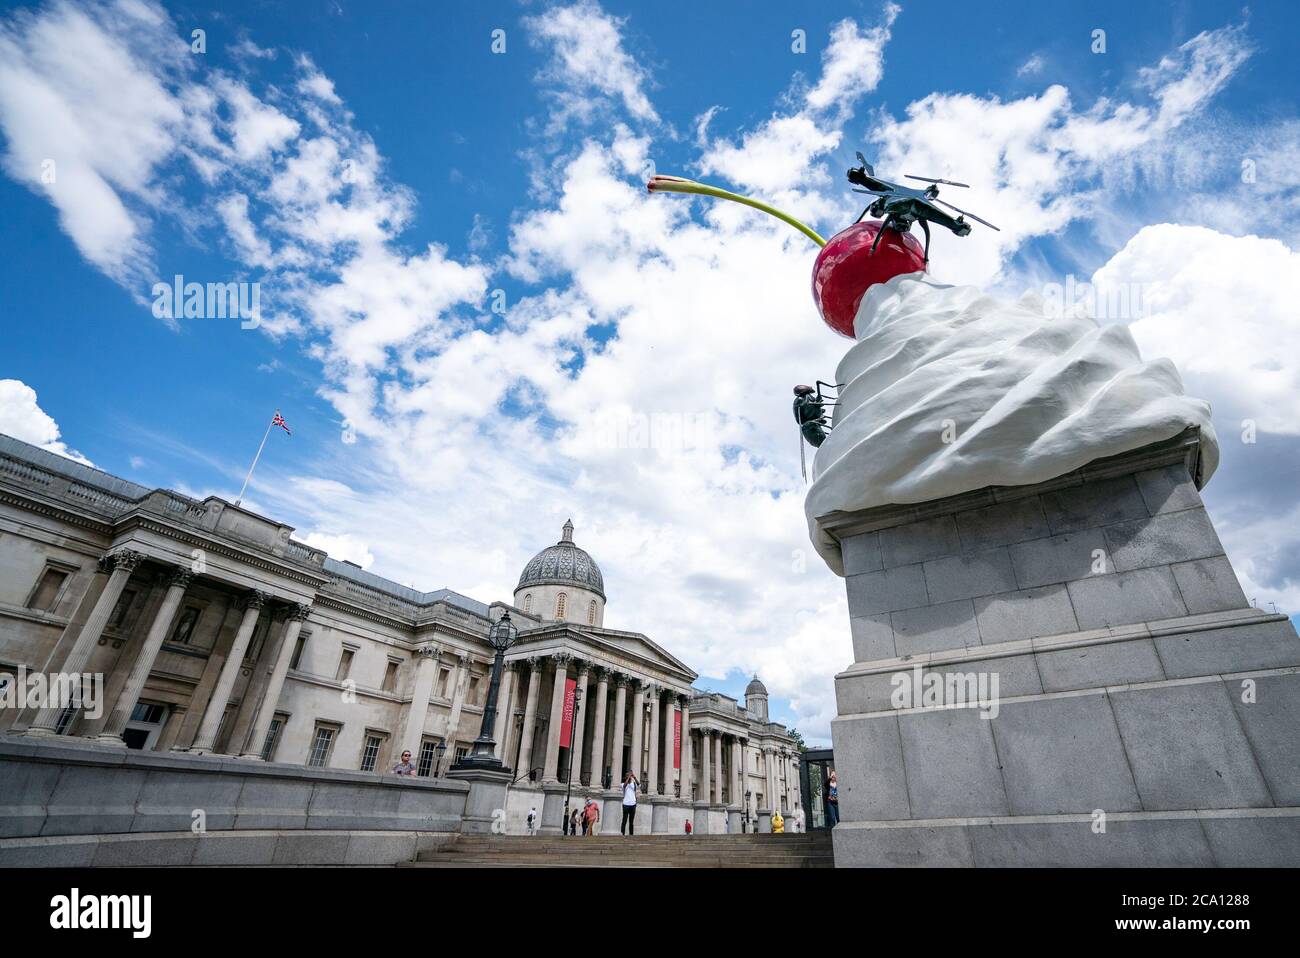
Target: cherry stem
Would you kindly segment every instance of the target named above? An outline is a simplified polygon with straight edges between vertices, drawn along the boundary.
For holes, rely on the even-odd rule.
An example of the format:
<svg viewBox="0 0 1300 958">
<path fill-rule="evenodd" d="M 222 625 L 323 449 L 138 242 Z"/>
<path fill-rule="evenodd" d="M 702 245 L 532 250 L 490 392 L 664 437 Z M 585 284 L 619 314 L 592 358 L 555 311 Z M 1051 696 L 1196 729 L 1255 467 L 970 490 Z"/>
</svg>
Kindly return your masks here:
<svg viewBox="0 0 1300 958">
<path fill-rule="evenodd" d="M 648 182 L 647 188 L 651 193 L 667 192 L 706 196 L 732 201 L 767 213 L 794 227 L 821 247 L 826 246 L 826 240 L 808 226 L 786 213 L 763 202 L 710 185 L 674 176 L 657 175 Z"/>
</svg>

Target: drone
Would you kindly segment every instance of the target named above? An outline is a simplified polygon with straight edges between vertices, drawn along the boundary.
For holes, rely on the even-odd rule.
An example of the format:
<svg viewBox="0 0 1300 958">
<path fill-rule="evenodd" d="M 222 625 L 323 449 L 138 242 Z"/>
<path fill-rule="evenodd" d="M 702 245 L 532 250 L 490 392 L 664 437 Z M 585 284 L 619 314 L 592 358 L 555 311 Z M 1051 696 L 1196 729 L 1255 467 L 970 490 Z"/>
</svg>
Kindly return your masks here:
<svg viewBox="0 0 1300 958">
<path fill-rule="evenodd" d="M 873 168 L 859 151 L 856 155 L 861 166 L 848 170 L 847 179 L 855 185 L 854 192 L 876 195 L 877 199 L 858 218 L 859 223 L 865 216 L 883 217 L 884 221 L 873 242 L 870 252 L 874 253 L 885 230 L 891 227 L 900 233 L 909 231 L 913 223 L 919 221 L 925 236 L 924 258 L 927 263 L 930 238 L 929 222 L 948 228 L 956 236 L 966 236 L 972 231 L 966 217 L 997 231 L 998 227 L 979 217 L 938 198 L 939 184 L 968 188 L 968 184 L 942 179 L 905 174 L 905 178 L 928 182 L 930 186 L 920 189 L 894 183 L 877 177 Z M 934 204 L 946 206 L 958 214 L 955 218 Z"/>
</svg>

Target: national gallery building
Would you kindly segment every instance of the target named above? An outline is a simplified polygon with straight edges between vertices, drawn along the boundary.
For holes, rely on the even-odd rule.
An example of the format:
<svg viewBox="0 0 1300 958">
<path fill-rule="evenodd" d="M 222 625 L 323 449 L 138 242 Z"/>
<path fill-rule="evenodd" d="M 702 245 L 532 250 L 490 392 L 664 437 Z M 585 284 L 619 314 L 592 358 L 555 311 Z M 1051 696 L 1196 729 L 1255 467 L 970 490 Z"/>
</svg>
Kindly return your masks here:
<svg viewBox="0 0 1300 958">
<path fill-rule="evenodd" d="M 766 688 L 755 678 L 743 701 L 691 688 L 697 673 L 644 634 L 605 628 L 606 585 L 594 559 L 575 543 L 572 524 L 523 568 L 511 601 L 482 602 L 446 589 L 419 593 L 292 539 L 292 528 L 212 496 L 201 502 L 167 490 L 148 488 L 0 435 L 0 688 L 37 673 L 102 676 L 102 702 L 96 711 L 50 705 L 0 708 L 0 734 L 29 740 L 62 735 L 102 747 L 232 756 L 242 760 L 386 774 L 408 749 L 420 777 L 438 777 L 468 753 L 481 728 L 493 657 L 488 630 L 507 612 L 519 632 L 507 654 L 494 732 L 497 754 L 516 777 L 507 794 L 507 826 L 515 833 L 535 807 L 548 831 L 558 830 L 565 789 L 606 801 L 606 831 L 614 792 L 608 787 L 631 769 L 643 785 L 638 831 L 681 832 L 688 817 L 698 830 L 716 833 L 766 823 L 775 807 L 788 815 L 800 806 L 796 741 L 787 728 L 769 720 Z"/>
</svg>

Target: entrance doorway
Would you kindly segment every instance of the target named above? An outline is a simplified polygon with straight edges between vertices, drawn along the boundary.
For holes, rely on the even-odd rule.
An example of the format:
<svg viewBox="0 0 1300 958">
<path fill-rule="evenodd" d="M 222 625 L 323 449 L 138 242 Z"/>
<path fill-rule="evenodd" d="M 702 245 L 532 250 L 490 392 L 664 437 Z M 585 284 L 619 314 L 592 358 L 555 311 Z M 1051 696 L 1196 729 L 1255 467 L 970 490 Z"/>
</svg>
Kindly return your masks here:
<svg viewBox="0 0 1300 958">
<path fill-rule="evenodd" d="M 808 831 L 829 829 L 838 817 L 829 806 L 829 776 L 834 770 L 833 750 L 829 749 L 812 749 L 802 752 L 800 770 L 802 800 Z"/>
</svg>

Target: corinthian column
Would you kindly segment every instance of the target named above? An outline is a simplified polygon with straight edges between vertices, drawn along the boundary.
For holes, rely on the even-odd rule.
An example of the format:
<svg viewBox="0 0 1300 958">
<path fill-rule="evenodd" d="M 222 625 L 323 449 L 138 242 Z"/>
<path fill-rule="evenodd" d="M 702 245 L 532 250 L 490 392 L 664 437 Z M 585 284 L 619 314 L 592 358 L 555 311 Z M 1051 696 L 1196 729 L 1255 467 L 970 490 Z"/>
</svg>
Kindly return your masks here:
<svg viewBox="0 0 1300 958">
<path fill-rule="evenodd" d="M 581 768 L 582 768 L 586 710 L 589 706 L 587 695 L 589 681 L 590 663 L 583 662 L 578 666 L 575 693 L 575 712 L 568 759 L 569 771 L 568 779 L 581 785 Z"/>
<path fill-rule="evenodd" d="M 197 736 L 189 751 L 200 753 L 211 752 L 231 693 L 262 609 L 271 596 L 263 592 L 254 591 L 244 599 L 244 613 L 233 643 L 224 662 L 201 723 Z"/>
<path fill-rule="evenodd" d="M 730 786 L 729 805 L 738 806 L 742 804 L 741 773 L 743 765 L 743 750 L 739 737 L 732 737 Z"/>
<path fill-rule="evenodd" d="M 285 679 L 295 652 L 300 631 L 311 610 L 309 605 L 295 604 L 290 611 L 275 663 L 259 709 L 248 744 L 248 750 L 240 757 L 261 760 L 263 746 L 275 713 Z"/>
<path fill-rule="evenodd" d="M 121 550 L 100 560 L 100 571 L 111 571 L 106 584 L 75 642 L 57 671 L 66 676 L 77 675 L 83 672 L 94 650 L 130 576 L 144 557 L 141 553 L 130 550 Z M 36 714 L 26 734 L 36 736 L 56 734 L 59 718 L 67 703 L 56 702 L 41 708 Z M 70 623 L 68 629 L 75 627 Z"/>
<path fill-rule="evenodd" d="M 597 680 L 597 686 L 595 695 L 592 739 L 590 747 L 591 754 L 590 771 L 588 778 L 584 783 L 599 787 L 603 781 L 605 733 L 609 670 L 598 665 L 595 669 Z"/>
<path fill-rule="evenodd" d="M 711 730 L 701 729 L 700 733 L 701 743 L 701 769 L 700 800 L 706 803 L 712 803 L 712 790 L 711 757 L 712 753 L 711 742 Z"/>
<path fill-rule="evenodd" d="M 681 715 L 681 749 L 679 778 L 680 784 L 680 798 L 687 802 L 692 802 L 693 778 L 693 759 L 689 723 L 689 696 L 684 694 L 679 697 L 679 704 Z"/>
<path fill-rule="evenodd" d="M 165 575 L 167 590 L 143 644 L 136 657 L 131 670 L 108 719 L 97 738 L 109 744 L 124 745 L 122 734 L 156 660 L 157 655 L 172 626 L 177 609 L 192 578 L 189 570 L 177 569 Z"/>
<path fill-rule="evenodd" d="M 571 656 L 566 653 L 559 653 L 554 656 L 554 678 L 543 776 L 543 783 L 558 783 L 558 760 L 560 729 L 563 716 L 564 703 L 568 666 Z"/>
<path fill-rule="evenodd" d="M 499 703 L 493 733 L 495 745 L 495 756 L 508 764 L 507 737 L 511 726 L 510 717 L 512 712 L 515 670 L 513 663 L 504 663 L 499 696 Z"/>
<path fill-rule="evenodd" d="M 615 785 L 622 782 L 625 772 L 622 760 L 623 745 L 625 734 L 625 725 L 626 691 L 629 678 L 625 675 L 619 674 L 616 679 L 616 689 L 614 723 L 611 745 L 611 761 L 612 775 Z"/>
<path fill-rule="evenodd" d="M 434 643 L 426 643 L 416 648 L 415 655 L 417 662 L 411 702 L 408 710 L 407 721 L 398 755 L 409 750 L 418 762 L 419 751 L 436 673 L 436 665 L 439 653 L 439 646 Z"/>
<path fill-rule="evenodd" d="M 645 793 L 650 794 L 658 794 L 659 774 L 658 770 L 659 744 L 660 702 L 661 689 L 653 687 L 649 689 L 650 714 L 649 721 L 649 743 L 648 766 L 645 775 Z"/>
<path fill-rule="evenodd" d="M 516 769 L 516 776 L 531 776 L 531 766 L 542 669 L 540 661 L 529 659 L 526 664 L 529 670 L 529 686 L 526 701 L 525 712 L 521 734 L 521 746 L 519 756 L 519 769 Z"/>
<path fill-rule="evenodd" d="M 631 728 L 631 752 L 630 769 L 639 781 L 643 779 L 642 755 L 644 740 L 645 707 L 645 685 L 640 679 L 634 679 L 634 690 L 630 714 Z"/>
<path fill-rule="evenodd" d="M 724 802 L 723 785 L 723 750 L 722 735 L 719 731 L 714 737 L 713 743 L 714 751 L 714 769 L 716 796 L 716 802 L 720 804 Z"/>
</svg>

